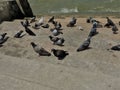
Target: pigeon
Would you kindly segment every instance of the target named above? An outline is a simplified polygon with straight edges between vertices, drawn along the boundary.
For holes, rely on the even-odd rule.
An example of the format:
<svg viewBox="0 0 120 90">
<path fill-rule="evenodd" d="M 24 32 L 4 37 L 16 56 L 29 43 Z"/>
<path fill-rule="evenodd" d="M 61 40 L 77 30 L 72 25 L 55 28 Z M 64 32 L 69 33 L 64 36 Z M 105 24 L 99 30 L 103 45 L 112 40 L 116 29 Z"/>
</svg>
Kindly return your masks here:
<svg viewBox="0 0 120 90">
<path fill-rule="evenodd" d="M 32 23 L 36 21 L 36 16 L 35 16 L 31 19 L 30 23 Z"/>
<path fill-rule="evenodd" d="M 51 49 L 52 53 L 53 51 L 54 56 L 55 56 L 59 59 L 57 60 L 62 60 L 63 59 L 68 55 L 70 54 L 66 51 L 58 49 Z"/>
<path fill-rule="evenodd" d="M 48 23 L 52 23 L 55 27 L 57 25 L 57 21 L 53 20 L 56 18 L 53 16 L 48 20 Z"/>
<path fill-rule="evenodd" d="M 112 26 L 108 23 L 107 23 L 103 26 L 109 28 Z"/>
<path fill-rule="evenodd" d="M 55 27 L 57 25 L 57 21 L 52 21 L 52 23 Z"/>
<path fill-rule="evenodd" d="M 113 21 L 110 19 L 108 18 L 110 17 L 105 17 L 107 18 L 107 22 L 112 26 L 114 26 L 115 25 Z"/>
<path fill-rule="evenodd" d="M 26 27 L 30 26 L 28 19 L 26 19 L 25 22 L 21 21 L 21 25 L 24 27 Z"/>
<path fill-rule="evenodd" d="M 40 29 L 40 24 L 39 26 L 36 22 L 34 26 L 31 27 L 34 29 Z"/>
<path fill-rule="evenodd" d="M 55 29 L 60 30 L 61 30 L 62 25 L 60 24 L 62 23 L 56 23 L 55 25 Z"/>
<path fill-rule="evenodd" d="M 39 21 L 38 20 L 38 25 L 43 25 L 44 23 L 44 17 L 41 17 Z"/>
<path fill-rule="evenodd" d="M 36 34 L 31 30 L 27 27 L 25 27 L 25 31 L 30 35 L 32 36 L 36 36 Z"/>
<path fill-rule="evenodd" d="M 88 49 L 89 46 L 91 41 L 91 37 L 88 37 L 87 40 L 84 41 L 82 45 L 80 45 L 80 46 L 77 50 L 77 52 L 82 51 Z"/>
<path fill-rule="evenodd" d="M 41 17 L 39 21 L 37 23 L 36 22 L 34 26 L 32 26 L 32 28 L 37 29 L 39 29 L 41 25 L 45 24 L 44 23 L 44 17 Z"/>
<path fill-rule="evenodd" d="M 7 34 L 8 33 L 4 33 L 0 35 L 0 40 L 4 39 Z"/>
<path fill-rule="evenodd" d="M 64 40 L 65 42 L 64 38 L 60 38 L 55 42 L 53 43 L 56 45 L 63 46 Z"/>
<path fill-rule="evenodd" d="M 56 29 L 51 29 L 52 33 L 54 36 L 58 36 L 60 34 L 64 34 L 62 32 Z"/>
<path fill-rule="evenodd" d="M 24 27 L 27 27 L 27 24 L 25 22 L 21 21 L 21 25 Z"/>
<path fill-rule="evenodd" d="M 10 37 L 6 36 L 7 34 L 8 33 L 4 33 L 0 35 L 0 44 L 1 44 L 5 43 L 8 39 Z"/>
<path fill-rule="evenodd" d="M 41 17 L 39 21 L 37 23 L 36 22 L 34 26 L 31 27 L 35 29 L 40 29 L 40 26 L 44 24 L 44 17 Z"/>
<path fill-rule="evenodd" d="M 115 25 L 113 21 L 110 19 L 108 18 L 110 17 L 106 17 L 107 21 L 107 22 L 104 26 L 104 27 L 108 27 L 113 26 Z"/>
<path fill-rule="evenodd" d="M 91 17 L 89 17 L 86 21 L 87 23 L 91 23 L 91 22 L 93 18 Z"/>
<path fill-rule="evenodd" d="M 111 50 L 120 51 L 120 45 L 116 45 L 112 47 L 111 46 Z"/>
<path fill-rule="evenodd" d="M 31 42 L 31 44 L 35 52 L 39 54 L 39 56 L 51 56 L 51 53 L 50 53 L 43 48 L 38 46 L 38 45 L 33 42 Z"/>
<path fill-rule="evenodd" d="M 50 39 L 53 43 L 55 45 L 63 46 L 64 40 L 65 42 L 64 38 L 61 38 L 49 36 Z"/>
<path fill-rule="evenodd" d="M 113 34 L 117 34 L 118 29 L 116 25 L 115 24 L 112 28 Z"/>
<path fill-rule="evenodd" d="M 93 28 L 97 28 L 98 23 L 95 21 L 93 21 Z"/>
<path fill-rule="evenodd" d="M 20 30 L 20 31 L 16 33 L 14 37 L 17 38 L 21 38 L 25 35 L 22 35 L 23 31 L 24 30 Z"/>
<path fill-rule="evenodd" d="M 30 26 L 30 24 L 27 18 L 25 21 L 25 22 L 27 26 Z"/>
<path fill-rule="evenodd" d="M 77 20 L 74 16 L 71 21 L 67 24 L 67 27 L 74 27 L 74 26 L 76 23 Z"/>
<path fill-rule="evenodd" d="M 92 28 L 88 36 L 88 37 L 92 37 L 97 34 L 98 34 L 97 29 L 96 28 Z"/>
<path fill-rule="evenodd" d="M 49 28 L 49 24 L 46 24 L 41 27 L 45 28 Z"/>
<path fill-rule="evenodd" d="M 0 44 L 2 44 L 6 42 L 9 38 L 10 37 L 5 37 L 4 39 L 0 40 Z"/>
<path fill-rule="evenodd" d="M 47 21 L 49 22 L 53 22 L 54 20 L 54 16 L 53 16 Z"/>
<path fill-rule="evenodd" d="M 91 23 L 95 22 L 100 23 L 100 21 L 98 21 L 91 17 L 89 17 L 86 21 L 87 23 Z"/>
<path fill-rule="evenodd" d="M 86 21 L 88 23 L 90 23 L 90 18 L 87 18 Z"/>
<path fill-rule="evenodd" d="M 49 36 L 50 40 L 54 43 L 60 39 L 57 37 Z"/>
</svg>

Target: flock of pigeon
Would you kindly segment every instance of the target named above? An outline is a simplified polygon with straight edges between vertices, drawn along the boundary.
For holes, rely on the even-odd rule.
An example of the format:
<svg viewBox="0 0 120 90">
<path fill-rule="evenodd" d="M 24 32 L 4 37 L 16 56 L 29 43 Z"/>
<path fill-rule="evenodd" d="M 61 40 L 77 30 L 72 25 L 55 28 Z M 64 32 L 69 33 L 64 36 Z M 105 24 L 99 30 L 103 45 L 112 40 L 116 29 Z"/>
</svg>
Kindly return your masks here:
<svg viewBox="0 0 120 90">
<path fill-rule="evenodd" d="M 60 35 L 58 34 L 63 34 L 62 29 L 63 31 L 62 26 L 60 22 L 55 21 L 55 17 L 53 16 L 49 19 L 47 24 L 44 23 L 44 17 L 41 17 L 39 21 L 37 23 L 36 20 L 37 22 L 36 17 L 35 15 L 30 21 L 27 18 L 25 21 L 21 21 L 21 24 L 24 28 L 26 33 L 32 36 L 36 36 L 36 35 L 29 27 L 31 23 L 35 22 L 35 25 L 31 27 L 35 29 L 40 29 L 41 27 L 44 28 L 49 28 L 49 23 L 53 24 L 54 28 L 50 29 L 50 30 L 52 34 L 53 35 L 48 36 L 50 40 L 53 44 L 53 45 L 64 46 L 65 39 L 63 38 L 57 37 Z M 102 28 L 103 26 L 100 21 L 95 20 L 95 19 L 91 17 L 86 20 L 87 23 L 92 23 L 92 27 L 90 31 L 86 40 L 78 47 L 76 51 L 79 52 L 84 50 L 89 49 L 89 46 L 91 42 L 92 37 L 96 35 L 97 33 L 98 35 L 97 28 Z M 51 53 L 46 50 L 42 47 L 41 47 L 35 43 L 33 42 L 30 43 L 33 48 L 35 52 L 39 54 L 39 56 L 51 56 Z M 68 55 L 70 54 L 66 51 L 59 49 L 53 49 L 55 48 L 51 49 L 51 51 L 55 57 L 56 56 L 59 60 L 65 59 L 64 58 Z M 118 33 L 118 29 L 114 22 L 110 19 L 107 17 L 106 16 L 107 22 L 104 26 L 104 27 L 111 28 L 112 28 L 113 34 L 117 34 Z M 4 33 L 0 35 L 0 45 L 1 45 L 7 41 L 9 37 L 5 35 L 7 35 L 7 33 Z M 74 17 L 73 17 L 66 26 L 69 27 L 74 27 L 77 22 L 77 19 Z M 21 34 L 25 31 L 21 30 L 15 34 L 14 37 L 15 38 L 21 38 L 25 35 Z M 120 45 L 117 45 L 110 48 L 113 50 L 117 50 L 120 51 Z M 82 27 L 80 27 L 81 29 L 82 31 Z M 120 25 L 120 22 L 119 23 Z"/>
</svg>

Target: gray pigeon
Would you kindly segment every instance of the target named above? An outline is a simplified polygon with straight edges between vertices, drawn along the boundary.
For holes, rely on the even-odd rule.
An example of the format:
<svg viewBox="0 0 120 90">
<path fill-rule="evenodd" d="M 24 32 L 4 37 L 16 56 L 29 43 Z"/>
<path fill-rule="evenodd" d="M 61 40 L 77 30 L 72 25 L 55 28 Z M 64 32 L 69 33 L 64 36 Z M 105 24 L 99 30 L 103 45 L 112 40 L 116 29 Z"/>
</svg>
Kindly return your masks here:
<svg viewBox="0 0 120 90">
<path fill-rule="evenodd" d="M 25 22 L 27 26 L 30 26 L 30 24 L 27 18 L 25 21 Z"/>
<path fill-rule="evenodd" d="M 33 42 L 31 42 L 31 44 L 35 52 L 39 54 L 39 56 L 51 56 L 51 53 L 50 53 L 43 48 L 38 46 L 38 45 Z"/>
<path fill-rule="evenodd" d="M 82 51 L 88 49 L 89 46 L 91 41 L 91 37 L 88 37 L 87 40 L 84 41 L 82 45 L 80 45 L 80 46 L 77 50 L 77 52 Z"/>
<path fill-rule="evenodd" d="M 16 33 L 14 37 L 17 38 L 21 38 L 25 35 L 22 35 L 23 31 L 24 30 L 20 30 L 20 31 Z"/>
<path fill-rule="evenodd" d="M 40 26 L 42 25 L 38 25 L 36 22 L 34 26 L 31 27 L 34 29 L 40 29 Z"/>
<path fill-rule="evenodd" d="M 64 40 L 65 42 L 64 38 L 60 38 L 55 42 L 53 43 L 56 45 L 63 46 Z"/>
<path fill-rule="evenodd" d="M 62 26 L 61 23 L 56 23 L 55 28 L 55 29 L 60 30 L 61 30 Z"/>
<path fill-rule="evenodd" d="M 35 23 L 35 25 L 31 27 L 35 29 L 40 29 L 40 26 L 44 24 L 44 17 L 41 17 L 39 21 Z"/>
<path fill-rule="evenodd" d="M 62 32 L 56 29 L 52 29 L 54 30 L 51 29 L 53 35 L 56 36 L 60 35 L 58 34 L 64 34 Z"/>
<path fill-rule="evenodd" d="M 24 27 L 26 27 L 30 26 L 28 19 L 24 20 L 26 21 L 21 21 L 21 25 Z"/>
<path fill-rule="evenodd" d="M 60 39 L 57 37 L 49 36 L 50 40 L 54 43 Z"/>
<path fill-rule="evenodd" d="M 32 18 L 30 22 L 31 23 L 35 22 L 36 20 L 36 16 L 32 17 Z"/>
<path fill-rule="evenodd" d="M 53 20 L 56 18 L 53 16 L 48 20 L 48 23 L 52 23 L 55 27 L 57 25 L 57 21 Z"/>
<path fill-rule="evenodd" d="M 4 33 L 0 35 L 0 44 L 1 44 L 5 43 L 8 39 L 9 37 L 6 36 L 7 34 L 8 33 Z"/>
<path fill-rule="evenodd" d="M 4 39 L 7 34 L 8 33 L 4 33 L 0 35 L 0 40 Z"/>
<path fill-rule="evenodd" d="M 115 24 L 112 28 L 113 34 L 117 34 L 118 29 L 116 25 Z"/>
<path fill-rule="evenodd" d="M 93 19 L 94 18 L 90 17 L 88 18 L 87 18 L 86 22 L 89 23 L 91 23 Z"/>
<path fill-rule="evenodd" d="M 98 28 L 92 28 L 90 31 L 89 35 L 88 36 L 88 37 L 92 37 L 97 34 L 98 34 L 97 29 Z"/>
<path fill-rule="evenodd" d="M 44 28 L 49 28 L 49 24 L 45 24 L 45 25 L 40 26 Z"/>
<path fill-rule="evenodd" d="M 71 21 L 67 24 L 67 27 L 74 27 L 76 23 L 77 20 L 74 16 Z"/>
<path fill-rule="evenodd" d="M 107 22 L 104 26 L 104 27 L 108 27 L 108 28 L 115 25 L 113 21 L 108 17 L 106 17 L 107 21 Z"/>
<path fill-rule="evenodd" d="M 49 36 L 50 39 L 53 43 L 55 45 L 63 46 L 64 40 L 65 42 L 64 38 L 60 38 L 51 36 Z"/>
</svg>

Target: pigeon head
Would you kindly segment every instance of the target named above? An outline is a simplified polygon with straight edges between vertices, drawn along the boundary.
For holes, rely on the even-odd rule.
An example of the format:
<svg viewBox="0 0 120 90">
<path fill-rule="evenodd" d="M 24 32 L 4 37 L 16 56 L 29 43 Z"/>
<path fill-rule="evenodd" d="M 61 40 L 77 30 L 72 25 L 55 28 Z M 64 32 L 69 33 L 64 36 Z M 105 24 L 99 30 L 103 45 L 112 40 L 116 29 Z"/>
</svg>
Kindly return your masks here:
<svg viewBox="0 0 120 90">
<path fill-rule="evenodd" d="M 93 28 L 97 28 L 97 22 L 95 21 L 93 21 Z"/>
<path fill-rule="evenodd" d="M 31 42 L 32 47 L 38 46 L 33 42 Z"/>
<path fill-rule="evenodd" d="M 20 30 L 20 33 L 24 32 L 22 31 L 24 30 Z"/>
<path fill-rule="evenodd" d="M 8 33 L 3 33 L 1 36 L 4 38 L 7 34 Z"/>
<path fill-rule="evenodd" d="M 7 33 L 4 33 L 4 35 L 7 35 Z"/>
<path fill-rule="evenodd" d="M 92 19 L 92 17 L 89 17 L 89 19 Z"/>
<path fill-rule="evenodd" d="M 51 34 L 50 36 L 47 37 L 52 38 Z"/>
<path fill-rule="evenodd" d="M 64 42 L 66 40 L 63 38 L 60 39 Z"/>
<path fill-rule="evenodd" d="M 76 51 L 78 52 L 81 51 L 79 47 Z"/>
<path fill-rule="evenodd" d="M 6 36 L 7 34 L 8 33 L 3 33 L 2 36 Z"/>
<path fill-rule="evenodd" d="M 23 25 L 23 21 L 21 21 L 22 26 Z"/>
<path fill-rule="evenodd" d="M 55 50 L 56 49 L 51 49 L 51 52 L 54 52 Z"/>
<path fill-rule="evenodd" d="M 51 36 L 47 36 L 52 40 L 53 37 Z"/>
<path fill-rule="evenodd" d="M 109 17 L 106 17 L 106 19 L 109 19 Z"/>
</svg>

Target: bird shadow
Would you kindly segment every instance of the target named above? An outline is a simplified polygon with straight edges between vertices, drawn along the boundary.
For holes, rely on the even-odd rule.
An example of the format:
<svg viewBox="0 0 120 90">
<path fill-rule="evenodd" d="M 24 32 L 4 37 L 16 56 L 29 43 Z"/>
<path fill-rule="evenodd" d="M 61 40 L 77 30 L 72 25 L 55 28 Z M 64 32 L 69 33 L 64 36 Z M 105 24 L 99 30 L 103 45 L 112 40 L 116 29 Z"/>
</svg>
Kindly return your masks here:
<svg viewBox="0 0 120 90">
<path fill-rule="evenodd" d="M 77 50 L 75 51 L 79 52 L 83 51 L 81 52 L 86 51 L 92 49 L 92 47 L 89 47 L 83 50 L 77 51 Z"/>
<path fill-rule="evenodd" d="M 5 45 L 0 44 L 0 47 L 3 47 Z"/>
<path fill-rule="evenodd" d="M 41 28 L 39 27 L 32 26 L 33 29 L 38 30 Z"/>
<path fill-rule="evenodd" d="M 86 50 L 92 49 L 92 47 L 88 47 Z"/>
<path fill-rule="evenodd" d="M 58 57 L 58 60 L 63 60 L 67 55 L 63 57 Z"/>
<path fill-rule="evenodd" d="M 99 34 L 99 32 L 97 32 L 93 35 L 95 36 Z"/>
<path fill-rule="evenodd" d="M 113 34 L 118 34 L 118 32 L 113 32 Z"/>
<path fill-rule="evenodd" d="M 66 45 L 56 45 L 62 47 Z"/>
</svg>

